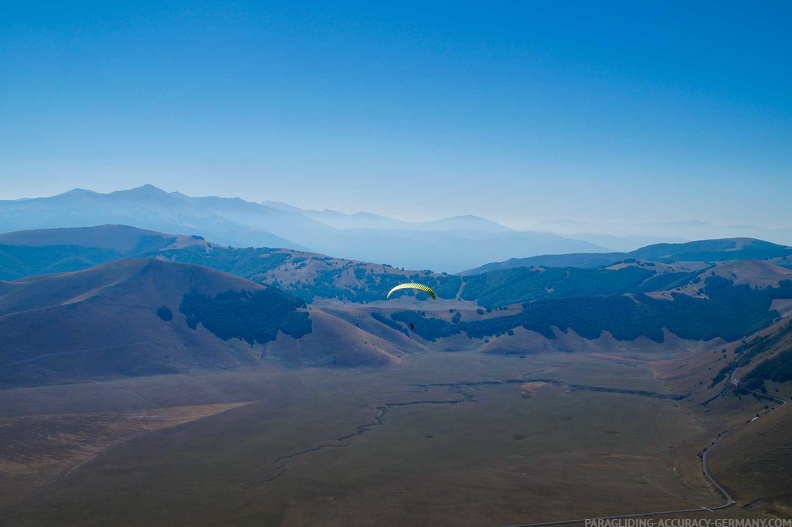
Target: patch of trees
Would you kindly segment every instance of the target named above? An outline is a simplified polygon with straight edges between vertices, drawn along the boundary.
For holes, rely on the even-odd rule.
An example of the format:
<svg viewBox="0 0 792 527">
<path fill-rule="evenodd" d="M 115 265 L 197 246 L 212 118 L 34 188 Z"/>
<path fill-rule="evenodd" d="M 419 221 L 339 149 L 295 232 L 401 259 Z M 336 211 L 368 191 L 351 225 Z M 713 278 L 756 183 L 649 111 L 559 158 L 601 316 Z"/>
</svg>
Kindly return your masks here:
<svg viewBox="0 0 792 527">
<path fill-rule="evenodd" d="M 330 269 L 319 272 L 311 284 L 301 285 L 294 284 L 286 290 L 309 302 L 313 301 L 313 297 L 330 298 L 351 302 L 364 303 L 385 299 L 389 291 L 399 284 L 411 279 L 400 274 L 367 272 L 361 268 L 355 268 L 354 272 L 357 279 L 364 283 L 360 286 L 340 286 L 337 281 L 344 270 L 340 269 Z M 423 276 L 419 281 L 434 290 L 440 298 L 454 298 L 461 285 L 461 279 L 457 276 Z M 410 290 L 402 294 L 408 294 L 415 295 Z"/>
<path fill-rule="evenodd" d="M 158 235 L 144 235 L 139 238 L 138 242 L 132 250 L 128 251 L 128 254 L 137 255 L 141 255 L 154 254 L 162 248 L 172 244 L 178 239 L 175 237 L 165 237 Z"/>
<path fill-rule="evenodd" d="M 717 373 L 710 384 L 710 388 L 713 387 L 722 381 L 734 371 L 738 367 L 737 361 L 731 361 Z"/>
<path fill-rule="evenodd" d="M 655 275 L 655 271 L 629 266 L 617 270 L 573 268 L 552 268 L 535 269 L 522 267 L 502 270 L 476 275 L 464 277 L 465 287 L 461 297 L 466 300 L 475 300 L 481 305 L 491 308 L 546 298 L 565 298 L 621 294 L 635 290 L 651 277 Z"/>
<path fill-rule="evenodd" d="M 374 319 L 408 336 L 409 334 L 405 327 L 393 320 L 377 312 L 372 312 L 371 315 Z"/>
<path fill-rule="evenodd" d="M 187 317 L 187 325 L 194 330 L 199 323 L 219 338 L 226 340 L 233 338 L 240 338 L 251 345 L 255 342 L 264 343 L 275 339 L 279 330 L 295 338 L 299 338 L 311 332 L 312 327 L 308 312 L 296 310 L 305 306 L 303 301 L 272 286 L 260 291 L 225 291 L 213 297 L 194 291 L 186 292 L 178 309 Z"/>
<path fill-rule="evenodd" d="M 670 272 L 666 273 L 659 273 L 647 280 L 630 292 L 641 292 L 664 291 L 669 290 L 686 285 L 688 282 L 697 283 L 701 282 L 700 278 L 696 276 L 700 272 L 693 272 L 689 273 L 681 272 Z"/>
<path fill-rule="evenodd" d="M 195 245 L 179 249 L 164 251 L 160 254 L 164 257 L 176 262 L 200 265 L 226 272 L 249 279 L 260 278 L 261 274 L 278 267 L 290 259 L 291 254 L 278 252 L 277 249 L 267 248 L 229 248 L 217 246 L 213 246 L 211 251 L 207 251 L 203 246 Z"/>
<path fill-rule="evenodd" d="M 403 322 L 414 328 L 415 333 L 428 340 L 434 340 L 438 338 L 447 337 L 457 334 L 460 330 L 462 324 L 455 325 L 441 319 L 425 317 L 421 312 L 411 311 L 402 311 L 391 314 L 391 318 L 396 321 Z"/>
<path fill-rule="evenodd" d="M 764 361 L 741 379 L 740 385 L 745 387 L 746 389 L 764 391 L 764 381 L 784 382 L 792 380 L 792 347 L 780 353 L 774 357 Z"/>
<path fill-rule="evenodd" d="M 739 387 L 748 390 L 759 390 L 764 388 L 764 380 L 770 380 L 781 382 L 792 379 L 789 375 L 789 370 L 792 366 L 792 350 L 784 350 L 778 355 L 761 363 L 741 379 Z M 738 357 L 729 363 L 713 380 L 712 386 L 721 381 L 726 374 L 739 367 L 747 366 L 758 355 L 774 348 L 792 332 L 792 321 L 780 331 L 774 335 L 768 335 L 756 337 L 749 342 L 743 343 L 734 350 Z"/>
</svg>

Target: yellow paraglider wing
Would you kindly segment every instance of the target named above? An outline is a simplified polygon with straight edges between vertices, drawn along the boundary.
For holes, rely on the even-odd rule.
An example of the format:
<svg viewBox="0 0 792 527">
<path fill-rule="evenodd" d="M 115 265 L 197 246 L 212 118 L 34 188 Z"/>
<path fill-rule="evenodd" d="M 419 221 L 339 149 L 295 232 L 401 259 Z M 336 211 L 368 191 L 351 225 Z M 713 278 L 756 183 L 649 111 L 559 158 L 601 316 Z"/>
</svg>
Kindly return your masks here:
<svg viewBox="0 0 792 527">
<path fill-rule="evenodd" d="M 414 289 L 422 291 L 427 293 L 435 300 L 437 299 L 437 295 L 432 289 L 427 286 L 421 284 L 415 283 L 406 283 L 395 286 L 388 294 L 386 299 L 390 298 L 391 294 L 398 290 L 403 289 Z"/>
</svg>

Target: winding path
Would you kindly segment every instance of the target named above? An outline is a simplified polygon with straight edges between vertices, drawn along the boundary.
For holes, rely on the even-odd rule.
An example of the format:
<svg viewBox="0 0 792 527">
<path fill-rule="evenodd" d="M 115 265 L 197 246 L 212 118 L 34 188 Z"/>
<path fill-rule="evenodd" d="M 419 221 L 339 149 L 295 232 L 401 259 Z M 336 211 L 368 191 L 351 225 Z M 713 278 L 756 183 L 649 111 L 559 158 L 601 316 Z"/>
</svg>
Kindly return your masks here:
<svg viewBox="0 0 792 527">
<path fill-rule="evenodd" d="M 338 448 L 345 448 L 351 446 L 350 439 L 363 434 L 375 427 L 383 425 L 383 420 L 391 408 L 418 405 L 441 405 L 445 404 L 456 405 L 472 400 L 474 396 L 457 390 L 454 392 L 461 396 L 458 400 L 429 400 L 394 403 L 387 403 L 375 407 L 377 412 L 374 417 L 374 421 L 366 424 L 356 426 L 355 431 L 332 440 L 332 442 L 325 443 L 276 458 L 274 462 L 276 467 L 275 472 L 272 476 L 258 479 L 248 484 L 252 486 L 263 486 L 285 474 L 288 463 L 304 455 L 325 449 Z"/>
<path fill-rule="evenodd" d="M 725 500 L 723 504 L 715 506 L 663 511 L 604 516 L 595 518 L 578 519 L 510 525 L 502 527 L 537 527 L 583 523 L 589 520 L 608 520 L 657 516 L 670 514 L 712 511 L 732 507 L 736 502 L 730 494 L 715 478 L 708 470 L 707 462 L 708 454 L 726 435 L 735 430 L 734 427 L 719 434 L 713 443 L 704 449 L 701 453 L 702 472 L 706 479 L 718 490 Z M 777 410 L 786 404 L 784 400 L 751 390 L 746 390 L 760 397 L 776 401 L 781 404 L 769 411 L 765 415 Z M 735 376 L 736 371 L 732 372 L 731 381 L 736 388 L 740 381 Z M 748 426 L 754 421 L 752 420 L 743 426 Z"/>
<path fill-rule="evenodd" d="M 428 400 L 397 403 L 388 403 L 377 406 L 373 422 L 356 426 L 355 431 L 322 444 L 282 456 L 275 459 L 275 473 L 270 476 L 256 479 L 248 484 L 252 486 L 263 486 L 280 477 L 286 472 L 287 464 L 304 455 L 326 449 L 337 448 L 345 448 L 352 445 L 349 440 L 366 432 L 377 426 L 381 426 L 385 417 L 391 408 L 405 406 L 433 404 L 446 404 L 455 405 L 474 400 L 474 396 L 463 391 L 467 387 L 490 385 L 519 384 L 530 382 L 543 382 L 564 388 L 601 392 L 628 394 L 653 398 L 678 400 L 684 397 L 641 390 L 633 390 L 566 383 L 552 379 L 541 379 L 527 378 L 524 373 L 520 378 L 501 380 L 471 381 L 446 383 L 411 384 L 410 386 L 421 388 L 426 392 L 432 387 L 444 388 L 461 396 L 458 400 Z"/>
</svg>

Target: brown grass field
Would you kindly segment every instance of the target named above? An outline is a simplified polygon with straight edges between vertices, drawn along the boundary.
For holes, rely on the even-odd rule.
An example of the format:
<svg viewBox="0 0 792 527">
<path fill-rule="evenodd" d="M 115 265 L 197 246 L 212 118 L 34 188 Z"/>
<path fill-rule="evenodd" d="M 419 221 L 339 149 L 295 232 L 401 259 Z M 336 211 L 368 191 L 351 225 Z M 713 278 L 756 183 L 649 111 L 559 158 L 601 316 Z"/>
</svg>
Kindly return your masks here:
<svg viewBox="0 0 792 527">
<path fill-rule="evenodd" d="M 695 453 L 712 440 L 720 423 L 697 413 L 696 406 L 669 398 L 671 391 L 642 357 L 632 351 L 629 356 L 552 353 L 520 357 L 430 351 L 404 357 L 401 363 L 386 369 L 288 369 L 269 364 L 224 372 L 165 376 L 0 391 L 0 525 L 27 526 L 61 525 L 354 526 L 492 526 L 719 505 L 723 500 L 703 479 Z M 733 509 L 705 513 L 713 517 L 765 517 L 766 510 Z M 712 467 L 736 475 L 742 470 L 717 462 Z M 655 395 L 596 390 L 592 388 L 641 391 Z"/>
</svg>

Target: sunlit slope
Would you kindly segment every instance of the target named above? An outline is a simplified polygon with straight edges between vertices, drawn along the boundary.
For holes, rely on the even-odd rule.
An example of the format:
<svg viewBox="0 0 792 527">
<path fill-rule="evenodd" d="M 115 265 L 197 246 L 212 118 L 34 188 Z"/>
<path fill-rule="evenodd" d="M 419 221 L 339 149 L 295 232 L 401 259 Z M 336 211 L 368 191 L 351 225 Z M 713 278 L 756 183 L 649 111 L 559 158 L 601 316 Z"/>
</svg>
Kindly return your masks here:
<svg viewBox="0 0 792 527">
<path fill-rule="evenodd" d="M 148 248 L 159 248 L 167 246 L 175 240 L 178 236 L 122 225 L 99 225 L 101 226 L 78 228 L 63 228 L 30 230 L 0 233 L 0 244 L 37 247 L 58 246 L 77 246 L 113 250 L 123 255 L 135 253 Z"/>
<path fill-rule="evenodd" d="M 3 335 L 0 381 L 3 385 L 44 384 L 90 380 L 117 376 L 184 372 L 194 367 L 212 368 L 231 367 L 254 359 L 254 351 L 233 341 L 226 343 L 204 329 L 191 330 L 178 311 L 183 295 L 194 288 L 211 295 L 228 290 L 259 292 L 264 286 L 200 267 L 169 264 L 152 260 L 122 260 L 80 272 L 37 277 L 18 282 L 0 284 L 0 331 Z M 156 312 L 162 306 L 169 310 L 162 315 L 173 319 L 164 321 Z"/>
<path fill-rule="evenodd" d="M 313 326 L 312 331 L 298 339 L 281 333 L 275 341 L 267 343 L 264 347 L 264 353 L 273 355 L 283 362 L 289 364 L 321 365 L 330 366 L 360 366 L 373 367 L 386 366 L 400 362 L 401 358 L 409 354 L 410 347 L 404 346 L 397 340 L 393 342 L 368 332 L 347 321 L 317 309 L 311 308 L 310 313 Z"/>
</svg>

